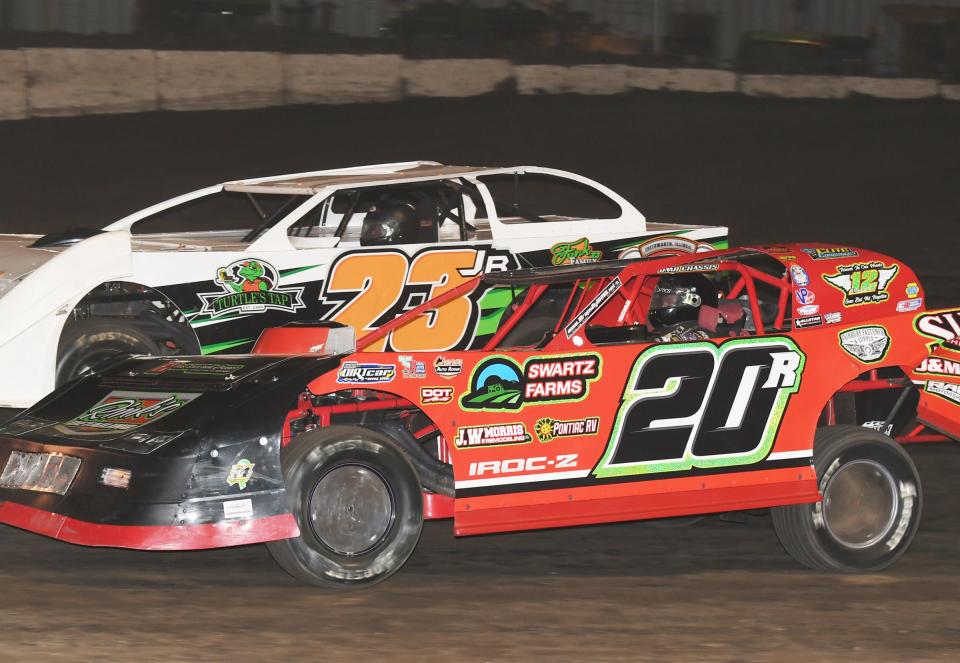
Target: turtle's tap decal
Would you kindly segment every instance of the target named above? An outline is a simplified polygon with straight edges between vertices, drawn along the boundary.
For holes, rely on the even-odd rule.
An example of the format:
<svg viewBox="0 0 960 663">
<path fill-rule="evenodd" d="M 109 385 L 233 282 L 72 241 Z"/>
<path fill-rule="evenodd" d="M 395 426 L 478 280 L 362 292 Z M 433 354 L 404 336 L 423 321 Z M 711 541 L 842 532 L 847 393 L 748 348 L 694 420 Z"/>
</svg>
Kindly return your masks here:
<svg viewBox="0 0 960 663">
<path fill-rule="evenodd" d="M 278 286 L 279 274 L 271 264 L 261 260 L 243 259 L 218 269 L 214 282 L 221 287 L 221 291 L 214 293 L 199 293 L 204 305 L 201 312 L 216 317 L 232 313 L 243 315 L 261 313 L 268 310 L 278 310 L 292 313 L 305 307 L 302 298 L 303 287 L 282 288 Z"/>
</svg>

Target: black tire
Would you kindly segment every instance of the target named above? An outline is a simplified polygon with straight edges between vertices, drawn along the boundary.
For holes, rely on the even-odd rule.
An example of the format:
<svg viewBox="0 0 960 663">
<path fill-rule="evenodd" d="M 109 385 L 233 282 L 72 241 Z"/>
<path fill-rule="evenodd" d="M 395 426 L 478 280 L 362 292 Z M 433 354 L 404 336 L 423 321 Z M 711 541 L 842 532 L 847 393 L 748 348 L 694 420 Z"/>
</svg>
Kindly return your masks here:
<svg viewBox="0 0 960 663">
<path fill-rule="evenodd" d="M 108 319 L 93 319 L 71 322 L 65 329 L 59 342 L 56 384 L 59 386 L 121 356 L 138 354 L 155 355 L 164 354 L 163 350 L 155 341 L 132 325 Z"/>
<path fill-rule="evenodd" d="M 903 555 L 910 546 L 919 525 L 922 508 L 922 487 L 914 464 L 902 447 L 889 437 L 873 430 L 851 425 L 840 425 L 818 429 L 815 439 L 813 461 L 822 498 L 819 503 L 778 507 L 770 510 L 775 530 L 786 551 L 801 563 L 816 570 L 848 573 L 877 571 L 888 567 Z"/>
<path fill-rule="evenodd" d="M 418 544 L 423 522 L 422 489 L 414 468 L 395 442 L 384 433 L 357 426 L 335 426 L 302 434 L 285 450 L 282 458 L 285 484 L 291 511 L 297 519 L 301 534 L 298 538 L 271 542 L 266 545 L 277 563 L 294 578 L 311 585 L 344 589 L 367 587 L 383 581 L 402 567 Z"/>
</svg>

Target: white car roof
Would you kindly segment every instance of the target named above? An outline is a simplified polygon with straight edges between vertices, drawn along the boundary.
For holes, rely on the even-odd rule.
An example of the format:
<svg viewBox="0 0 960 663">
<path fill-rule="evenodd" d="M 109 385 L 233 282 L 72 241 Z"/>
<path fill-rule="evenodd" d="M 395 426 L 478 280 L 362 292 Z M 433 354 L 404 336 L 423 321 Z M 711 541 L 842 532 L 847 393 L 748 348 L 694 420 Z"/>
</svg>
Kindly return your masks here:
<svg viewBox="0 0 960 663">
<path fill-rule="evenodd" d="M 263 193 L 313 195 L 330 186 L 387 184 L 392 183 L 516 172 L 526 168 L 521 166 L 511 167 L 455 166 L 429 161 L 404 162 L 334 169 L 228 182 L 223 185 L 224 190 L 252 193 Z"/>
</svg>

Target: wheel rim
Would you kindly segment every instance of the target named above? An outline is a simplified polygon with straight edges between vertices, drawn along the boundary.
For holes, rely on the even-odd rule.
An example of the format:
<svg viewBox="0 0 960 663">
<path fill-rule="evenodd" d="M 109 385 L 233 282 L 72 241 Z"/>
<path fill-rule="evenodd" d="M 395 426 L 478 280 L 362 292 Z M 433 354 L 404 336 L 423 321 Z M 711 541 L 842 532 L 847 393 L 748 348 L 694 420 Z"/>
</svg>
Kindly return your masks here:
<svg viewBox="0 0 960 663">
<path fill-rule="evenodd" d="M 394 499 L 389 487 L 380 474 L 367 466 L 351 464 L 335 467 L 322 476 L 312 492 L 309 507 L 311 527 L 322 544 L 334 552 L 344 556 L 359 555 L 376 547 L 384 538 L 390 529 L 395 517 Z"/>
<path fill-rule="evenodd" d="M 874 460 L 855 460 L 841 466 L 829 479 L 823 490 L 823 514 L 825 526 L 833 538 L 842 545 L 854 549 L 862 549 L 875 545 L 886 537 L 894 525 L 898 508 L 898 491 L 895 479 L 884 466 Z"/>
</svg>

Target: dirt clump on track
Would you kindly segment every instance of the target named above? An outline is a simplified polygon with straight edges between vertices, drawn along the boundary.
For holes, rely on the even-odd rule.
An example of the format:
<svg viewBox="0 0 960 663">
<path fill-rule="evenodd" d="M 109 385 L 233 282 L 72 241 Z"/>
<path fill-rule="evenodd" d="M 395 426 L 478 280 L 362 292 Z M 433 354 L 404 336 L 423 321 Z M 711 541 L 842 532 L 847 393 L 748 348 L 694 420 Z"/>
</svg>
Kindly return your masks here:
<svg viewBox="0 0 960 663">
<path fill-rule="evenodd" d="M 960 642 L 956 481 L 960 460 L 955 444 L 911 449 L 925 484 L 925 515 L 914 547 L 893 569 L 880 574 L 845 576 L 807 572 L 784 554 L 765 514 L 735 525 L 714 517 L 684 529 L 665 529 L 639 523 L 453 540 L 449 522 L 428 523 L 418 550 L 400 574 L 368 592 L 330 592 L 297 585 L 275 566 L 263 546 L 197 553 L 147 553 L 74 547 L 0 525 L 0 585 L 3 589 L 0 647 L 4 661 L 113 660 L 135 657 L 157 660 L 356 660 L 366 655 L 397 661 L 552 660 L 850 661 L 955 660 Z M 425 100 L 382 105 L 276 109 L 219 113 L 161 113 L 0 123 L 1 232 L 46 232 L 80 226 L 99 226 L 168 197 L 226 179 L 418 158 L 461 164 L 536 164 L 574 170 L 622 192 L 653 220 L 729 225 L 734 243 L 818 240 L 877 248 L 903 259 L 920 273 L 933 305 L 960 304 L 954 257 L 960 232 L 960 105 L 941 102 L 777 101 L 734 96 L 638 94 L 618 97 L 489 97 L 465 101 Z"/>
</svg>

